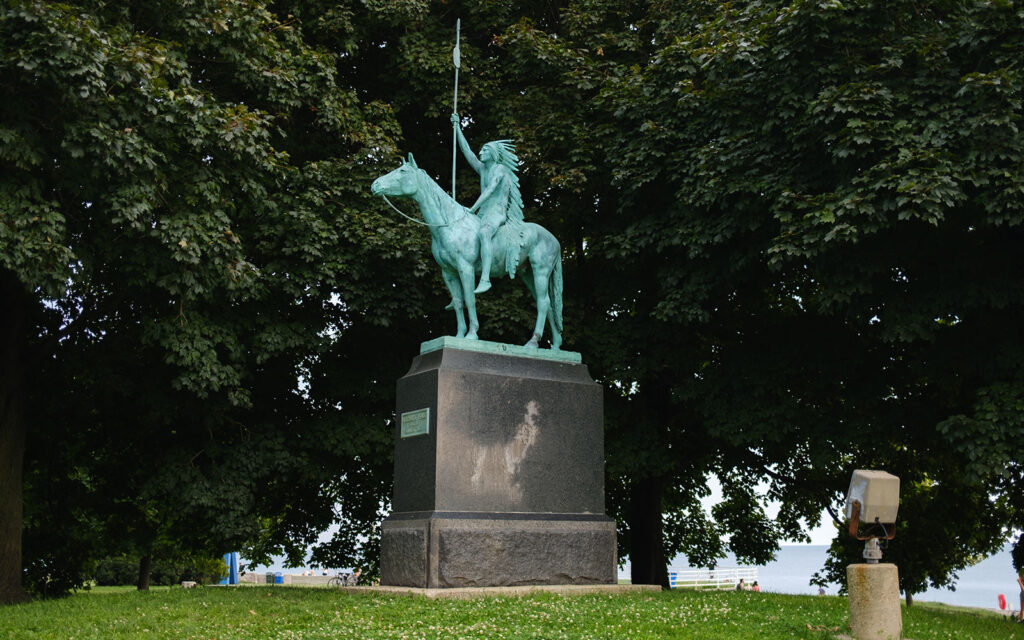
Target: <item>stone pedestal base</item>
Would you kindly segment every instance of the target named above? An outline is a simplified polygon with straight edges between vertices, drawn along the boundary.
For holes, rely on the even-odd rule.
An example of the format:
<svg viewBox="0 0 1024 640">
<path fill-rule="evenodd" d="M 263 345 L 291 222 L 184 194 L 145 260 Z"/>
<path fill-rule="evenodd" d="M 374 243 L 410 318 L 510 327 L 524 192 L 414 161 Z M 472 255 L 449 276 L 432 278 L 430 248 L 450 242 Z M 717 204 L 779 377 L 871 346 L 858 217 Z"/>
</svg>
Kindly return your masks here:
<svg viewBox="0 0 1024 640">
<path fill-rule="evenodd" d="M 394 514 L 383 522 L 381 567 L 382 581 L 386 585 L 429 588 L 486 587 L 531 585 L 569 585 L 610 584 L 616 581 L 616 542 L 614 521 L 602 515 L 431 512 Z"/>
<path fill-rule="evenodd" d="M 902 622 L 898 582 L 898 570 L 895 564 L 865 564 L 851 564 L 847 568 L 847 580 L 849 595 L 850 624 L 853 638 L 857 640 L 899 640 L 902 636 Z"/>
<path fill-rule="evenodd" d="M 576 354 L 538 350 L 521 354 L 506 346 L 478 342 L 468 345 L 446 339 L 439 348 L 416 356 L 408 373 L 398 382 L 393 513 L 383 522 L 381 545 L 381 585 L 424 588 L 613 584 L 617 581 L 615 522 L 604 514 L 603 425 L 602 392 Z"/>
</svg>

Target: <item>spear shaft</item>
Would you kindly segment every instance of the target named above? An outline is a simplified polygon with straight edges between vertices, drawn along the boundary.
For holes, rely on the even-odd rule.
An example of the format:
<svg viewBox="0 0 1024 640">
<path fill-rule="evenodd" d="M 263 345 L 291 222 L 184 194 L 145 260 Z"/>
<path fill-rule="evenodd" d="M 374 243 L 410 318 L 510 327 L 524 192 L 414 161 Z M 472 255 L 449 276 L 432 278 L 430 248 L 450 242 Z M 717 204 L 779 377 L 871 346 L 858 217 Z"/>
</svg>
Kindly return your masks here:
<svg viewBox="0 0 1024 640">
<path fill-rule="evenodd" d="M 455 46 L 453 50 L 453 60 L 455 71 L 453 109 L 453 114 L 457 114 L 458 83 L 460 63 L 461 65 L 459 44 L 460 36 L 460 29 L 461 19 L 457 19 Z M 453 149 L 452 172 L 452 197 L 455 198 L 456 173 L 456 166 L 458 143 L 458 132 L 459 122 L 453 122 Z"/>
</svg>

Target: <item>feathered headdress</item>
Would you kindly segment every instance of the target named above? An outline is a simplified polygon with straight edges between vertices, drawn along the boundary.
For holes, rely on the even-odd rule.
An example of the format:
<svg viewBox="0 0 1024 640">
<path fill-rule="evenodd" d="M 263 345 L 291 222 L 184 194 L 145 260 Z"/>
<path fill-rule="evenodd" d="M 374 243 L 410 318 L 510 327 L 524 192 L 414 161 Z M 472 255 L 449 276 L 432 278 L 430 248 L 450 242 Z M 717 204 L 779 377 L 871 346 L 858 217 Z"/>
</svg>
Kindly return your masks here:
<svg viewBox="0 0 1024 640">
<path fill-rule="evenodd" d="M 489 148 L 493 151 L 498 163 L 514 172 L 518 172 L 518 164 L 519 160 L 515 152 L 515 147 L 511 140 L 498 140 L 489 142 L 484 145 L 484 148 Z"/>
</svg>

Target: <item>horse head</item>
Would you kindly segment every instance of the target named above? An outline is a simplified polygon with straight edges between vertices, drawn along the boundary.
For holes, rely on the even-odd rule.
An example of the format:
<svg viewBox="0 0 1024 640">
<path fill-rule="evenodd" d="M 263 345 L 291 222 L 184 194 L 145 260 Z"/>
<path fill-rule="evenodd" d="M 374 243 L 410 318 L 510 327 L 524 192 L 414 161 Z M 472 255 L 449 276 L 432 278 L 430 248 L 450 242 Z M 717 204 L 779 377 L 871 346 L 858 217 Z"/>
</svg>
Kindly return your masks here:
<svg viewBox="0 0 1024 640">
<path fill-rule="evenodd" d="M 412 196 L 419 190 L 419 169 L 416 164 L 412 153 L 408 154 L 408 159 L 403 161 L 402 165 L 387 174 L 376 179 L 371 186 L 371 191 L 374 195 L 395 196 Z"/>
</svg>

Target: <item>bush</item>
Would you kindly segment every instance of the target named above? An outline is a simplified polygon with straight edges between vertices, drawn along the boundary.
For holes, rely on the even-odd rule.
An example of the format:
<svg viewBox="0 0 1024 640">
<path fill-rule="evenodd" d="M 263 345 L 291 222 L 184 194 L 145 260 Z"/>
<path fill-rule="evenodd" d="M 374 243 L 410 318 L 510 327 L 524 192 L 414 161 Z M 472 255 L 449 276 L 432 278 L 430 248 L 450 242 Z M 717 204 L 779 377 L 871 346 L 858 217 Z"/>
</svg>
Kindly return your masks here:
<svg viewBox="0 0 1024 640">
<path fill-rule="evenodd" d="M 131 585 L 137 583 L 139 566 L 139 557 L 115 556 L 102 559 L 97 564 L 92 578 L 98 586 L 108 586 Z"/>
<path fill-rule="evenodd" d="M 181 558 L 154 561 L 151 570 L 150 583 L 154 585 L 174 585 L 186 580 L 204 584 L 211 584 L 217 582 L 227 575 L 229 569 L 221 557 L 186 556 Z M 93 580 L 100 586 L 120 586 L 137 584 L 140 559 L 138 556 L 122 556 L 107 557 L 98 562 L 93 573 Z"/>
<path fill-rule="evenodd" d="M 222 557 L 209 558 L 199 557 L 193 557 L 188 565 L 183 570 L 180 576 L 180 580 L 191 580 L 201 584 L 212 584 L 218 582 L 228 575 L 228 567 Z"/>
</svg>

